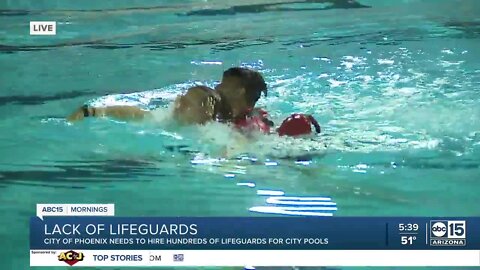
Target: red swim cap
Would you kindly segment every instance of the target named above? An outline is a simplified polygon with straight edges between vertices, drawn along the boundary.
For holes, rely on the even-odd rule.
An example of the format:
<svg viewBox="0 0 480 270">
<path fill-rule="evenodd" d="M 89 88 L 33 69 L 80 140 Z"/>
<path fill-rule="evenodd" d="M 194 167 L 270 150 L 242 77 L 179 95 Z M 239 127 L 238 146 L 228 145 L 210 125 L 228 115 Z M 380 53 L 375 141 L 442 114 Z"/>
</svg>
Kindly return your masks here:
<svg viewBox="0 0 480 270">
<path fill-rule="evenodd" d="M 278 134 L 282 136 L 286 135 L 289 136 L 309 135 L 312 131 L 311 126 L 312 124 L 315 128 L 316 133 L 320 133 L 321 129 L 318 123 L 311 115 L 301 114 L 293 114 L 285 119 L 277 130 Z"/>
</svg>

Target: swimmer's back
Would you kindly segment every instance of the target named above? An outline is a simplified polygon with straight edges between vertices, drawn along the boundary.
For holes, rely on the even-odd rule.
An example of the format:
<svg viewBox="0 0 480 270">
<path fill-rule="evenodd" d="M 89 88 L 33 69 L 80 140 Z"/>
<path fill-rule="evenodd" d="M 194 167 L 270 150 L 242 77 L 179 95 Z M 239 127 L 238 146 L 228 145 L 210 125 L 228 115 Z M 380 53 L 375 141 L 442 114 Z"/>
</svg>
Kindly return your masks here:
<svg viewBox="0 0 480 270">
<path fill-rule="evenodd" d="M 213 89 L 205 86 L 195 86 L 189 89 L 188 89 L 186 93 L 177 97 L 174 106 L 174 118 L 182 123 L 189 124 L 202 124 L 215 119 L 219 111 L 221 103 L 220 95 Z"/>
</svg>

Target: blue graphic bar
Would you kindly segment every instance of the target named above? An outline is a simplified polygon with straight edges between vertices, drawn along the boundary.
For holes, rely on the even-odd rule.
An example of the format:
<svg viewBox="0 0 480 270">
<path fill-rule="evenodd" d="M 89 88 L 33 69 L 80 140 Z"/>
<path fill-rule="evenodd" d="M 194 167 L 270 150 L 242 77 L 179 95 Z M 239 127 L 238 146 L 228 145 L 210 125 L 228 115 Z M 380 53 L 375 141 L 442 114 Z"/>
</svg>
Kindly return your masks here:
<svg viewBox="0 0 480 270">
<path fill-rule="evenodd" d="M 424 217 L 94 217 L 46 217 L 42 220 L 37 217 L 32 217 L 30 223 L 30 249 L 39 249 L 58 250 L 62 249 L 101 250 L 264 250 L 383 250 L 414 249 L 418 250 L 445 249 L 480 250 L 480 217 L 434 217 L 430 218 Z"/>
</svg>

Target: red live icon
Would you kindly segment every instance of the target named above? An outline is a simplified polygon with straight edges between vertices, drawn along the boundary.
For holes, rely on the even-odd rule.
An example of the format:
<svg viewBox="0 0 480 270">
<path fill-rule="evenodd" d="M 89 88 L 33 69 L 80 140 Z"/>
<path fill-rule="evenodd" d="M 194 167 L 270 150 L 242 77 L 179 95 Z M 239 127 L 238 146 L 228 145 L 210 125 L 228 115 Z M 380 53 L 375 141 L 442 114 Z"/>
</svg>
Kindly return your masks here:
<svg viewBox="0 0 480 270">
<path fill-rule="evenodd" d="M 31 21 L 30 24 L 30 35 L 56 35 L 56 22 L 54 21 Z"/>
</svg>

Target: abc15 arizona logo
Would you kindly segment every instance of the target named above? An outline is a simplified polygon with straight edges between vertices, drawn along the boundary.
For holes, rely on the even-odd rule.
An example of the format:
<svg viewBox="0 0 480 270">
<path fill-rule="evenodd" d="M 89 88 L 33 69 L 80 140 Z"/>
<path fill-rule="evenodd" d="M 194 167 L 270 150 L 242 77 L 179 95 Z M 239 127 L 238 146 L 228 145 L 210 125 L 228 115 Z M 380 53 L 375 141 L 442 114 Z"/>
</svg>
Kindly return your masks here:
<svg viewBox="0 0 480 270">
<path fill-rule="evenodd" d="M 84 260 L 84 254 L 81 252 L 76 252 L 72 250 L 65 252 L 61 252 L 59 256 L 58 254 L 58 260 L 66 263 L 71 266 L 72 266 L 78 262 Z"/>
<path fill-rule="evenodd" d="M 430 246 L 466 246 L 466 220 L 430 220 Z"/>
</svg>

